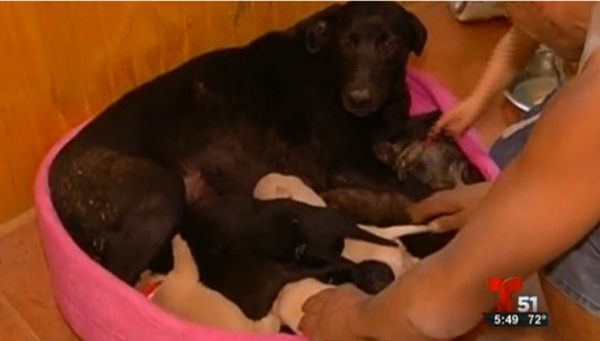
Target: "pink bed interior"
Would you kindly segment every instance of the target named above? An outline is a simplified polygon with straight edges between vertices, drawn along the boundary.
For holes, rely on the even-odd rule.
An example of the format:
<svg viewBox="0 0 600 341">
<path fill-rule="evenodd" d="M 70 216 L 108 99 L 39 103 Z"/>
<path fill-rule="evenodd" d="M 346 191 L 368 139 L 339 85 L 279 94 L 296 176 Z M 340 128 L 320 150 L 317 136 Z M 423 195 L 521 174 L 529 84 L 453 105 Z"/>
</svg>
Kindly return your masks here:
<svg viewBox="0 0 600 341">
<path fill-rule="evenodd" d="M 62 226 L 51 203 L 48 185 L 48 167 L 57 153 L 82 127 L 78 127 L 62 138 L 48 153 L 42 163 L 37 174 L 34 194 L 42 240 L 56 300 L 65 318 L 77 334 L 85 340 L 159 340 L 196 339 L 206 341 L 265 340 L 271 341 L 284 340 L 303 340 L 304 338 L 285 335 L 252 335 L 223 331 L 188 323 L 177 318 L 150 303 L 146 298 L 113 276 L 85 255 L 71 239 Z M 416 70 L 408 70 L 407 77 L 412 100 L 411 115 L 417 115 L 440 109 L 444 111 L 455 105 L 456 99 L 450 92 L 430 77 Z M 499 173 L 498 167 L 488 156 L 475 131 L 469 131 L 458 143 L 468 157 L 482 172 L 487 179 L 494 179 Z"/>
</svg>

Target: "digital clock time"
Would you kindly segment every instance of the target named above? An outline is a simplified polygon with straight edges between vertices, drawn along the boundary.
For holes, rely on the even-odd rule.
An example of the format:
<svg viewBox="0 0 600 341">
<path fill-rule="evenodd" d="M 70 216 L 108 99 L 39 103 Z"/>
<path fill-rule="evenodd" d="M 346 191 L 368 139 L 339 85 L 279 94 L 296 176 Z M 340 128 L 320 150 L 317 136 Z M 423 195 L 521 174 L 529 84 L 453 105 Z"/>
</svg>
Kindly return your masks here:
<svg viewBox="0 0 600 341">
<path fill-rule="evenodd" d="M 491 326 L 522 327 L 543 327 L 548 326 L 549 320 L 547 313 L 519 313 L 507 312 L 503 313 L 497 312 L 499 313 L 483 313 L 485 319 Z"/>
</svg>

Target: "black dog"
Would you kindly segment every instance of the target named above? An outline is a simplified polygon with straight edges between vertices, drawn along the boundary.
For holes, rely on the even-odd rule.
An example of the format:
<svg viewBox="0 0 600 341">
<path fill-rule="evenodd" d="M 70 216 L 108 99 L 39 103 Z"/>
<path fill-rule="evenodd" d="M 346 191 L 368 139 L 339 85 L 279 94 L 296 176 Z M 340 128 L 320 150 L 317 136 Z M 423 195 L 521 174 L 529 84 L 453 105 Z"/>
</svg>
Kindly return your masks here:
<svg viewBox="0 0 600 341">
<path fill-rule="evenodd" d="M 359 239 L 386 246 L 397 246 L 392 242 L 372 235 L 359 228 L 356 223 L 346 215 L 333 209 L 316 207 L 287 199 L 260 201 L 243 194 L 232 194 L 205 201 L 188 210 L 180 234 L 187 242 L 198 267 L 202 283 L 219 292 L 238 305 L 249 318 L 257 320 L 266 316 L 281 289 L 288 283 L 310 277 L 336 284 L 351 282 L 368 293 L 378 292 L 394 280 L 392 270 L 383 263 L 372 261 L 355 264 L 341 257 L 345 238 Z"/>
<path fill-rule="evenodd" d="M 249 192 L 259 178 L 272 171 L 297 175 L 318 191 L 342 187 L 363 188 L 376 191 L 396 191 L 400 187 L 393 171 L 376 159 L 371 147 L 375 138 L 393 136 L 406 118 L 409 102 L 405 81 L 405 67 L 410 52 L 420 53 L 426 41 L 426 31 L 417 18 L 395 3 L 353 3 L 333 5 L 285 31 L 268 33 L 244 47 L 219 50 L 200 56 L 128 93 L 104 111 L 78 134 L 59 154 L 50 169 L 50 185 L 53 202 L 63 223 L 80 246 L 121 279 L 132 283 L 177 230 L 187 201 L 203 199 L 210 192 L 215 194 Z M 189 186 L 193 179 L 201 178 L 204 186 Z"/>
</svg>

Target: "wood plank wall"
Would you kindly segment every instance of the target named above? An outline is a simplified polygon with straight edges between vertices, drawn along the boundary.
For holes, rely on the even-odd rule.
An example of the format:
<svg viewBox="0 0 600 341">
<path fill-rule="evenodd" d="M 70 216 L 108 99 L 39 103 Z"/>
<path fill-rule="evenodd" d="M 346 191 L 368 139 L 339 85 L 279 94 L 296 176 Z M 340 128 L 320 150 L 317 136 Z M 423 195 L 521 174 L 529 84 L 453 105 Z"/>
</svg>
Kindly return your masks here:
<svg viewBox="0 0 600 341">
<path fill-rule="evenodd" d="M 192 56 L 219 47 L 243 44 L 265 31 L 286 26 L 326 5 L 321 2 L 259 2 L 211 2 L 193 3 L 165 2 L 157 3 L 98 2 L 0 3 L 0 224 L 32 206 L 32 186 L 35 173 L 42 157 L 54 142 L 70 128 L 97 114 L 110 103 L 129 90 L 162 72 L 170 69 Z"/>
</svg>

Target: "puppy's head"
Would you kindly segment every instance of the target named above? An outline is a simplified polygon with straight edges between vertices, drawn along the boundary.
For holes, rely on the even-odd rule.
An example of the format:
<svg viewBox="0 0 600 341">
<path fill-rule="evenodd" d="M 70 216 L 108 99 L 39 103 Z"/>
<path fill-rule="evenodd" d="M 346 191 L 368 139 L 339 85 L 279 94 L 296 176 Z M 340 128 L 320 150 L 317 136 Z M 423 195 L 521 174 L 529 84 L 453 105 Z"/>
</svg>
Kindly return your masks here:
<svg viewBox="0 0 600 341">
<path fill-rule="evenodd" d="M 399 5 L 393 2 L 350 2 L 344 5 L 335 5 L 316 15 L 306 30 L 306 46 L 308 51 L 315 54 L 324 51 L 329 52 L 338 67 L 341 78 L 341 98 L 344 108 L 355 116 L 364 117 L 378 111 L 390 96 L 393 88 L 402 94 L 405 86 L 404 77 L 409 54 L 413 52 L 418 55 L 422 52 L 427 38 L 427 31 L 419 19 Z"/>
<path fill-rule="evenodd" d="M 374 146 L 376 156 L 383 162 L 391 166 L 395 169 L 400 180 L 411 178 L 416 179 L 423 184 L 428 186 L 431 190 L 436 191 L 453 188 L 460 184 L 469 184 L 483 181 L 482 175 L 469 161 L 452 138 L 448 137 L 441 137 L 435 140 L 427 140 L 427 133 L 432 125 L 440 117 L 438 113 L 409 119 L 400 138 L 395 140 L 378 143 Z"/>
<path fill-rule="evenodd" d="M 312 206 L 286 199 L 258 202 L 253 214 L 250 228 L 253 232 L 248 238 L 255 252 L 281 263 L 288 263 L 292 262 L 310 265 L 325 265 L 341 255 L 344 245 L 344 239 L 349 237 L 373 242 L 384 245 L 395 245 L 394 243 L 367 233 L 359 228 L 353 220 L 338 210 Z"/>
<path fill-rule="evenodd" d="M 394 281 L 395 277 L 393 272 L 389 266 L 379 261 L 372 260 L 369 260 L 356 264 L 352 271 L 352 279 L 354 284 L 359 288 L 369 294 L 375 295 L 384 289 Z"/>
<path fill-rule="evenodd" d="M 302 203 L 286 199 L 277 199 L 258 203 L 251 219 L 251 227 L 252 233 L 250 241 L 254 250 L 262 255 L 280 262 L 302 262 L 317 259 L 328 259 L 340 254 L 343 248 L 344 235 L 354 227 L 353 223 L 343 215 L 332 209 L 312 207 Z"/>
</svg>

